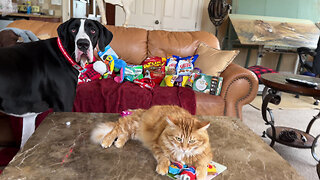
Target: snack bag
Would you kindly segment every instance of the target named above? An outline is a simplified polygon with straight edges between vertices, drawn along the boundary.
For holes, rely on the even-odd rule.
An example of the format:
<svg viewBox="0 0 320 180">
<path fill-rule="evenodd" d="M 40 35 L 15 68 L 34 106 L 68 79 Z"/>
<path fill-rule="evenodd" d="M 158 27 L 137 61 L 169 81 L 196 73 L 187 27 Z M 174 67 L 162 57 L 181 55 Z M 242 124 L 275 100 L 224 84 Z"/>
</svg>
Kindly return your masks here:
<svg viewBox="0 0 320 180">
<path fill-rule="evenodd" d="M 176 68 L 176 73 L 177 75 L 190 76 L 192 72 L 194 67 L 194 63 L 198 57 L 200 55 L 196 54 L 198 55 L 190 56 L 186 57 L 177 59 L 178 61 Z"/>
<path fill-rule="evenodd" d="M 125 72 L 124 79 L 128 81 L 132 81 L 131 82 L 136 79 L 142 79 L 143 77 L 143 69 L 142 65 L 127 65 L 125 68 Z"/>
<path fill-rule="evenodd" d="M 166 67 L 166 74 L 169 75 L 175 75 L 176 73 L 176 71 L 177 61 L 178 63 L 177 59 L 181 57 L 177 56 L 173 55 L 173 56 L 168 58 L 167 60 Z"/>
<path fill-rule="evenodd" d="M 160 84 L 165 75 L 165 66 L 166 60 L 165 58 L 157 57 L 149 57 L 140 64 L 143 66 L 144 71 L 144 75 L 146 76 L 146 72 L 148 71 L 152 81 L 156 83 L 156 84 Z"/>
</svg>

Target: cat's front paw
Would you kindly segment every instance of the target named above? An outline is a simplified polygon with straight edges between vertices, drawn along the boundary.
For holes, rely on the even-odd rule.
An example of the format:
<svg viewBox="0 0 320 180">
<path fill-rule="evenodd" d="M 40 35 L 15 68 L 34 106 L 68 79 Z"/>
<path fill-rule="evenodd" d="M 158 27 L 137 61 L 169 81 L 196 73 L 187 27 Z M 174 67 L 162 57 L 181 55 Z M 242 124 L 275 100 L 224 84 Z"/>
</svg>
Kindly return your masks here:
<svg viewBox="0 0 320 180">
<path fill-rule="evenodd" d="M 109 148 L 113 143 L 114 139 L 109 136 L 105 136 L 102 141 L 101 144 L 102 147 L 105 148 Z"/>
<path fill-rule="evenodd" d="M 114 142 L 114 145 L 118 148 L 122 148 L 124 146 L 128 139 L 128 136 L 124 135 L 120 135 L 119 137 L 118 135 L 118 139 Z"/>
<path fill-rule="evenodd" d="M 207 175 L 207 168 L 205 167 L 201 168 L 197 168 L 196 170 L 196 174 L 197 180 L 205 180 Z"/>
<path fill-rule="evenodd" d="M 156 168 L 156 172 L 159 174 L 163 175 L 167 174 L 169 169 L 170 163 L 170 161 L 168 160 L 162 160 L 164 161 L 160 161 L 157 166 Z"/>
</svg>

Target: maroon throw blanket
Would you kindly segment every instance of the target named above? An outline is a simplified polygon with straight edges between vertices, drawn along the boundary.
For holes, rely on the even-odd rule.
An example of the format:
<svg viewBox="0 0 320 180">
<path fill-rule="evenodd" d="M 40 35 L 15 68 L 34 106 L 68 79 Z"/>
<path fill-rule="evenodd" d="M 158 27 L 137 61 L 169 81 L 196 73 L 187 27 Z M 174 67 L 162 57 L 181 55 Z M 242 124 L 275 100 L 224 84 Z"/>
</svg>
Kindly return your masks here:
<svg viewBox="0 0 320 180">
<path fill-rule="evenodd" d="M 73 108 L 73 112 L 90 112 L 113 113 L 119 113 L 124 110 L 142 108 L 147 109 L 154 105 L 177 105 L 184 108 L 194 115 L 196 112 L 196 105 L 195 94 L 191 88 L 175 87 L 163 87 L 157 86 L 152 90 L 146 89 L 139 86 L 131 82 L 118 83 L 111 79 L 103 79 L 81 84 L 77 88 L 77 92 Z"/>
</svg>

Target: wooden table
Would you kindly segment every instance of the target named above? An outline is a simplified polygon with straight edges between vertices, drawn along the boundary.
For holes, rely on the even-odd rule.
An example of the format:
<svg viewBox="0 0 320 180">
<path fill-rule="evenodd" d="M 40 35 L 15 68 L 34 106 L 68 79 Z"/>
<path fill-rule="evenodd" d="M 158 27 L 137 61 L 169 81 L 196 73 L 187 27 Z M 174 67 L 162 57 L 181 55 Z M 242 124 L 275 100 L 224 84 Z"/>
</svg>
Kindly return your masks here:
<svg viewBox="0 0 320 180">
<path fill-rule="evenodd" d="M 268 103 L 272 103 L 276 105 L 280 104 L 281 98 L 281 92 L 285 92 L 295 94 L 314 97 L 316 99 L 320 99 L 320 78 L 316 78 L 307 76 L 291 74 L 287 73 L 269 73 L 261 75 L 261 82 L 265 85 L 262 96 L 263 100 L 262 107 L 262 116 L 267 125 L 272 126 L 266 130 L 265 134 L 272 140 L 269 146 L 273 146 L 275 142 L 277 142 L 289 146 L 299 148 L 308 148 L 313 149 L 315 145 L 314 142 L 315 137 L 309 134 L 311 128 L 313 124 L 320 116 L 320 112 L 315 116 L 311 120 L 308 125 L 305 131 L 300 130 L 288 127 L 275 126 L 274 118 L 271 109 L 268 108 Z M 286 78 L 294 78 L 308 81 L 318 83 L 318 87 L 312 88 L 297 85 L 286 81 Z M 295 132 L 297 137 L 292 141 L 291 139 L 287 140 L 280 138 L 280 136 L 284 137 L 283 134 L 288 132 Z M 315 154 L 311 151 L 314 158 L 319 161 Z M 270 120 L 268 120 L 267 111 L 269 114 Z"/>
<path fill-rule="evenodd" d="M 156 162 L 149 150 L 143 147 L 140 142 L 132 140 L 128 141 L 126 145 L 120 150 L 113 146 L 107 149 L 103 149 L 98 145 L 91 143 L 89 138 L 92 129 L 99 123 L 103 121 L 114 121 L 121 117 L 117 114 L 87 113 L 51 113 L 42 123 L 20 152 L 13 159 L 0 176 L 0 179 L 83 179 L 87 180 L 92 179 L 133 179 L 137 180 L 144 179 L 169 179 L 168 177 L 159 175 L 155 172 Z M 294 168 L 269 146 L 238 119 L 227 117 L 216 117 L 204 116 L 198 118 L 202 120 L 209 120 L 211 124 L 208 130 L 214 156 L 213 160 L 228 167 L 227 170 L 213 180 L 231 179 L 243 180 L 254 179 L 280 179 L 282 180 L 303 179 L 295 170 Z"/>
<path fill-rule="evenodd" d="M 313 22 L 309 20 L 288 18 L 277 17 L 263 16 L 247 15 L 239 14 L 230 14 L 229 16 L 232 26 L 229 27 L 228 40 L 228 49 L 232 48 L 233 44 L 238 44 L 231 41 L 237 37 L 233 37 L 232 33 L 233 29 L 236 35 L 239 40 L 240 45 L 249 48 L 247 56 L 246 66 L 247 68 L 250 56 L 251 49 L 254 48 L 258 49 L 258 58 L 256 64 L 260 65 L 264 50 L 273 52 L 288 53 L 296 53 L 296 49 L 299 47 L 307 47 L 311 49 L 316 49 L 319 37 L 320 31 L 317 27 Z M 277 66 L 277 70 L 278 72 L 281 62 L 281 53 L 279 59 Z"/>
</svg>

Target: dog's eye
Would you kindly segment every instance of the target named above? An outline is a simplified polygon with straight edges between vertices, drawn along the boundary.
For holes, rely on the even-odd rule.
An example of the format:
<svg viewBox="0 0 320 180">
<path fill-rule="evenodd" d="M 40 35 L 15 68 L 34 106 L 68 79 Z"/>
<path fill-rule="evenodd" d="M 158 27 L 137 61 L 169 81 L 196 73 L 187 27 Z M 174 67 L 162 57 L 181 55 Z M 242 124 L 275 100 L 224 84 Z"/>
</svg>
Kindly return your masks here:
<svg viewBox="0 0 320 180">
<path fill-rule="evenodd" d="M 95 34 L 96 31 L 93 29 L 92 29 L 89 31 L 93 34 Z"/>
<path fill-rule="evenodd" d="M 75 33 L 76 31 L 76 29 L 74 28 L 70 30 L 72 31 L 71 32 Z"/>
</svg>

